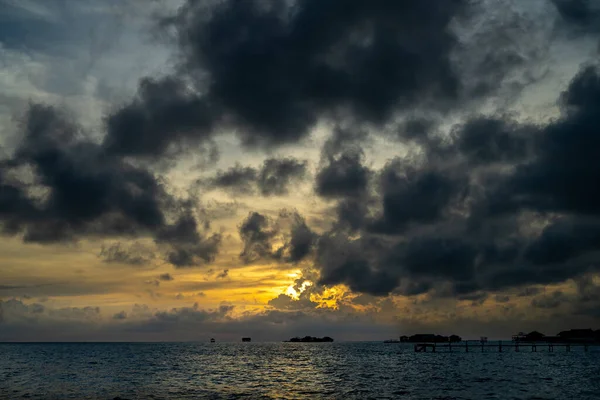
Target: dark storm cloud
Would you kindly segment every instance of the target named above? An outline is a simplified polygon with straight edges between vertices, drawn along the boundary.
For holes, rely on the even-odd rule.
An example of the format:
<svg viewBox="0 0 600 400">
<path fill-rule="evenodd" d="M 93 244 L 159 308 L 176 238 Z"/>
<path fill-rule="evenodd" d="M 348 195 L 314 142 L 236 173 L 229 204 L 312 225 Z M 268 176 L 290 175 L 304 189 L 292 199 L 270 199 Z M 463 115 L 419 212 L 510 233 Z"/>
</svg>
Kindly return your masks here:
<svg viewBox="0 0 600 400">
<path fill-rule="evenodd" d="M 535 265 L 541 265 L 562 264 L 572 259 L 577 256 L 594 250 L 600 248 L 600 220 L 594 220 L 574 221 L 572 220 L 560 220 L 545 228 L 537 240 L 527 247 L 525 251 L 524 258 Z"/>
<path fill-rule="evenodd" d="M 244 248 L 240 256 L 247 264 L 263 258 L 270 258 L 274 256 L 272 242 L 278 233 L 278 230 L 274 227 L 272 222 L 268 217 L 256 212 L 252 212 L 242 224 L 239 228 L 239 234 L 244 243 Z"/>
<path fill-rule="evenodd" d="M 366 191 L 371 173 L 369 169 L 363 165 L 363 155 L 359 153 L 352 153 L 348 152 L 340 155 L 339 157 L 330 159 L 328 163 L 323 168 L 318 171 L 316 178 L 316 192 L 321 196 L 327 198 L 334 198 L 360 196 Z"/>
<path fill-rule="evenodd" d="M 563 20 L 572 26 L 582 30 L 599 31 L 600 29 L 600 8 L 594 0 L 552 0 Z"/>
<path fill-rule="evenodd" d="M 201 98 L 181 79 L 174 77 L 168 77 L 158 80 L 145 78 L 140 84 L 137 96 L 131 103 L 112 114 L 107 120 L 107 132 L 103 145 L 107 153 L 125 156 L 135 156 L 151 158 L 159 158 L 181 149 L 177 146 L 209 142 L 214 115 L 209 104 Z"/>
<path fill-rule="evenodd" d="M 452 148 L 447 150 L 460 153 L 467 158 L 471 165 L 478 165 L 494 163 L 503 163 L 520 161 L 532 153 L 532 146 L 535 142 L 537 131 L 536 127 L 522 125 L 507 118 L 482 118 L 469 119 L 464 125 L 456 126 L 453 131 L 455 138 Z"/>
<path fill-rule="evenodd" d="M 399 139 L 409 140 L 422 141 L 426 140 L 428 135 L 433 129 L 435 127 L 436 123 L 435 119 L 431 118 L 414 116 L 409 118 L 403 123 L 401 125 L 396 133 Z"/>
<path fill-rule="evenodd" d="M 306 173 L 307 163 L 296 160 L 292 158 L 286 158 L 282 159 L 266 159 L 259 174 L 257 184 L 262 195 L 266 196 L 287 194 L 289 185 L 305 177 Z"/>
<path fill-rule="evenodd" d="M 204 181 L 199 181 L 200 185 L 204 184 L 209 188 L 219 188 L 230 192 L 234 194 L 249 195 L 253 194 L 257 191 L 264 196 L 279 196 L 286 195 L 291 184 L 299 182 L 304 179 L 307 173 L 307 162 L 297 160 L 290 157 L 288 158 L 272 158 L 266 159 L 260 169 L 256 169 L 251 167 L 243 167 L 238 164 L 225 171 L 219 171 L 214 177 Z"/>
<path fill-rule="evenodd" d="M 251 167 L 244 167 L 239 164 L 237 164 L 225 171 L 220 171 L 212 178 L 208 180 L 207 185 L 210 188 L 219 188 L 237 194 L 245 194 L 243 195 L 253 194 L 255 190 L 255 186 L 258 174 L 257 170 Z"/>
<path fill-rule="evenodd" d="M 369 144 L 369 136 L 367 131 L 358 129 L 344 129 L 338 126 L 333 130 L 333 134 L 323 145 L 321 157 L 321 164 L 315 179 L 315 192 L 322 197 L 328 199 L 337 199 L 341 201 L 364 203 L 364 196 L 367 194 L 372 172 L 364 163 L 364 146 Z M 344 212 L 353 213 L 349 210 L 342 210 L 340 205 L 338 212 L 342 221 Z M 352 215 L 348 215 L 349 219 L 357 220 Z M 348 204 L 348 208 L 353 207 Z"/>
<path fill-rule="evenodd" d="M 594 150 L 599 147 L 597 128 L 600 124 L 600 74 L 596 67 L 584 67 L 560 97 L 561 116 L 543 126 L 520 124 L 507 117 L 475 118 L 454 128 L 448 142 L 420 142 L 427 162 L 423 163 L 401 160 L 393 160 L 379 172 L 379 187 L 369 203 L 343 200 L 337 206 L 357 222 L 351 238 L 337 224 L 333 231 L 325 234 L 318 240 L 316 261 L 322 285 L 345 284 L 355 291 L 384 296 L 391 292 L 410 295 L 410 287 L 421 287 L 440 296 L 453 295 L 465 298 L 483 293 L 530 286 L 518 295 L 535 296 L 532 285 L 556 284 L 598 272 L 600 243 L 600 194 L 595 183 L 600 177 L 600 162 Z M 546 307 L 554 303 L 541 298 L 536 301 L 537 306 Z M 385 238 L 372 233 L 386 233 Z"/>
<path fill-rule="evenodd" d="M 386 233 L 398 233 L 407 229 L 411 223 L 423 224 L 436 222 L 441 219 L 445 211 L 456 201 L 460 200 L 467 187 L 464 178 L 454 176 L 444 171 L 426 168 L 419 169 L 407 164 L 401 160 L 393 160 L 381 172 L 379 187 L 382 199 L 382 214 L 372 223 L 372 229 L 377 232 Z"/>
<path fill-rule="evenodd" d="M 205 143 L 222 127 L 233 128 L 247 146 L 272 146 L 296 142 L 304 138 L 319 120 L 340 115 L 377 124 L 385 123 L 399 110 L 424 105 L 447 108 L 461 96 L 461 83 L 451 64 L 450 55 L 458 40 L 449 28 L 455 17 L 462 14 L 467 2 L 463 0 L 437 1 L 433 7 L 417 0 L 399 2 L 387 0 L 338 2 L 334 0 L 299 0 L 293 4 L 277 1 L 227 1 L 210 3 L 188 0 L 175 16 L 163 20 L 163 25 L 174 31 L 180 47 L 182 61 L 180 71 L 161 80 L 143 79 L 137 98 L 107 118 L 108 133 L 104 145 L 111 154 L 155 157 L 181 149 L 184 145 Z"/>
<path fill-rule="evenodd" d="M 242 224 L 239 229 L 240 236 L 244 244 L 244 249 L 240 255 L 241 259 L 248 263 L 254 262 L 261 259 L 268 260 L 276 260 L 282 262 L 298 263 L 308 257 L 312 252 L 316 244 L 318 237 L 307 225 L 303 217 L 296 212 L 282 211 L 279 217 L 275 220 L 256 212 L 252 212 Z"/>
<path fill-rule="evenodd" d="M 402 259 L 407 272 L 412 276 L 419 277 L 419 276 L 430 277 L 434 276 L 448 278 L 454 281 L 462 281 L 471 278 L 474 272 L 475 263 L 475 259 L 477 255 L 477 249 L 467 242 L 458 238 L 432 237 L 418 237 L 411 240 L 402 251 Z"/>
<path fill-rule="evenodd" d="M 537 146 L 537 157 L 531 162 L 518 165 L 515 172 L 511 175 L 496 189 L 490 192 L 489 211 L 493 213 L 504 214 L 526 209 L 543 212 L 551 212 L 588 215 L 597 215 L 600 210 L 600 188 L 594 183 L 600 174 L 600 162 L 594 151 L 600 144 L 600 137 L 597 133 L 597 126 L 600 121 L 598 111 L 600 107 L 600 77 L 596 67 L 591 66 L 585 68 L 574 78 L 569 87 L 561 96 L 562 118 L 545 127 Z"/>
<path fill-rule="evenodd" d="M 155 239 L 157 243 L 169 246 L 167 257 L 167 261 L 178 268 L 192 267 L 213 262 L 220 248 L 222 237 L 221 233 L 215 233 L 210 236 L 206 236 L 199 232 L 197 220 L 190 212 L 184 212 L 174 224 L 165 226 L 158 231 Z"/>
<path fill-rule="evenodd" d="M 289 241 L 286 245 L 288 253 L 287 261 L 295 263 L 301 261 L 305 258 L 312 252 L 318 238 L 317 234 L 310 229 L 303 218 L 299 214 L 294 214 Z"/>
<path fill-rule="evenodd" d="M 319 283 L 324 285 L 347 284 L 351 290 L 376 295 L 386 295 L 399 285 L 400 279 L 399 271 L 389 271 L 379 266 L 376 260 L 380 259 L 380 252 L 389 250 L 388 246 L 379 239 L 365 237 L 353 240 L 340 233 L 335 233 L 322 236 L 318 243 L 316 259 L 316 265 L 320 270 L 321 274 Z"/>
<path fill-rule="evenodd" d="M 5 234 L 22 234 L 25 242 L 49 243 L 76 240 L 84 236 L 112 237 L 117 236 L 129 238 L 144 235 L 153 236 L 157 243 L 169 247 L 169 261 L 177 265 L 194 265 L 198 258 L 209 263 L 216 253 L 220 242 L 220 236 L 206 238 L 198 232 L 195 219 L 185 211 L 186 205 L 168 194 L 153 173 L 146 169 L 132 165 L 121 158 L 107 153 L 102 147 L 87 139 L 82 129 L 70 121 L 56 109 L 40 105 L 32 105 L 23 119 L 20 141 L 12 156 L 0 163 L 0 216 Z M 104 249 L 102 255 L 107 261 L 139 264 L 152 258 L 146 253 L 124 248 L 117 244 Z M 175 223 L 168 222 L 175 217 Z"/>
</svg>

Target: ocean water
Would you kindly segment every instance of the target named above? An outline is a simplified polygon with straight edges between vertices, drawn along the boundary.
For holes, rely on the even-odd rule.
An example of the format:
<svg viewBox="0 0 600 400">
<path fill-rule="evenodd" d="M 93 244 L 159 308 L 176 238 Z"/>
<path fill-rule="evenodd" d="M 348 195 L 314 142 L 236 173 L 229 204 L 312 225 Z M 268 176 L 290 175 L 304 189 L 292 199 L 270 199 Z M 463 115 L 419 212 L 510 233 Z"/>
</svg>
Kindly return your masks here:
<svg viewBox="0 0 600 400">
<path fill-rule="evenodd" d="M 517 353 L 505 349 L 502 354 L 490 349 L 486 352 L 457 350 L 451 353 L 414 353 L 412 345 L 372 343 L 208 343 L 124 344 L 0 344 L 0 399 L 154 399 L 479 399 L 600 399 L 600 349 L 592 348 L 587 353 L 580 349 L 570 352 L 560 349 L 550 352 L 540 346 L 535 354 L 526 348 Z"/>
</svg>

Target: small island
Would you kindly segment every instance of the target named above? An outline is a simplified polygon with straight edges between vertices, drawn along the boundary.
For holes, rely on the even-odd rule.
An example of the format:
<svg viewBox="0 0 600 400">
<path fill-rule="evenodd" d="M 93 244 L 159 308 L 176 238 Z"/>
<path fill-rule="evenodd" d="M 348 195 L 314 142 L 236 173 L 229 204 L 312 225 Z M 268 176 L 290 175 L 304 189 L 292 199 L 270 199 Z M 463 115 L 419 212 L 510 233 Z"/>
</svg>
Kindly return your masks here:
<svg viewBox="0 0 600 400">
<path fill-rule="evenodd" d="M 284 342 L 306 342 L 311 343 L 320 342 L 333 342 L 334 340 L 333 338 L 329 337 L 326 336 L 322 338 L 307 336 L 306 336 L 302 338 L 298 337 L 291 338 L 290 340 Z"/>
</svg>

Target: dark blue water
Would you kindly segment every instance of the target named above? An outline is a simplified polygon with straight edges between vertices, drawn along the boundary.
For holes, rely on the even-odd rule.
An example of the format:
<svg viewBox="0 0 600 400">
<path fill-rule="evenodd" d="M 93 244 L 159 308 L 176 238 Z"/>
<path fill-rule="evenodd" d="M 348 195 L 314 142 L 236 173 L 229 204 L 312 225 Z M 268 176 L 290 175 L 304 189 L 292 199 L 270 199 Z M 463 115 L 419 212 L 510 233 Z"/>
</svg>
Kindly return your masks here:
<svg viewBox="0 0 600 400">
<path fill-rule="evenodd" d="M 585 352 L 580 350 L 567 353 L 563 348 L 551 353 L 539 348 L 536 354 L 528 350 L 495 352 L 414 353 L 412 346 L 377 343 L 215 343 L 184 343 L 178 344 L 0 344 L 0 399 L 111 399 L 118 397 L 127 399 L 447 399 L 600 399 L 600 350 Z"/>
</svg>

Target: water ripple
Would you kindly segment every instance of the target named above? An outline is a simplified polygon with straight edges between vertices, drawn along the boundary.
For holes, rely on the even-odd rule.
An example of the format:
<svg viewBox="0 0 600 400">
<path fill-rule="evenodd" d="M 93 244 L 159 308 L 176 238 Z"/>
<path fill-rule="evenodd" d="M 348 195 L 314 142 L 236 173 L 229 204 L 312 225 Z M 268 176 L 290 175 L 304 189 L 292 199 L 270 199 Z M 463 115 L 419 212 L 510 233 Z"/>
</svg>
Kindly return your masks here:
<svg viewBox="0 0 600 400">
<path fill-rule="evenodd" d="M 209 399 L 437 399 L 599 399 L 600 352 L 543 353 L 457 353 L 448 354 L 414 353 L 411 346 L 376 343 L 215 343 L 188 343 L 184 344 L 0 344 L 0 400 L 23 398 L 42 400 L 53 399 Z"/>
</svg>

